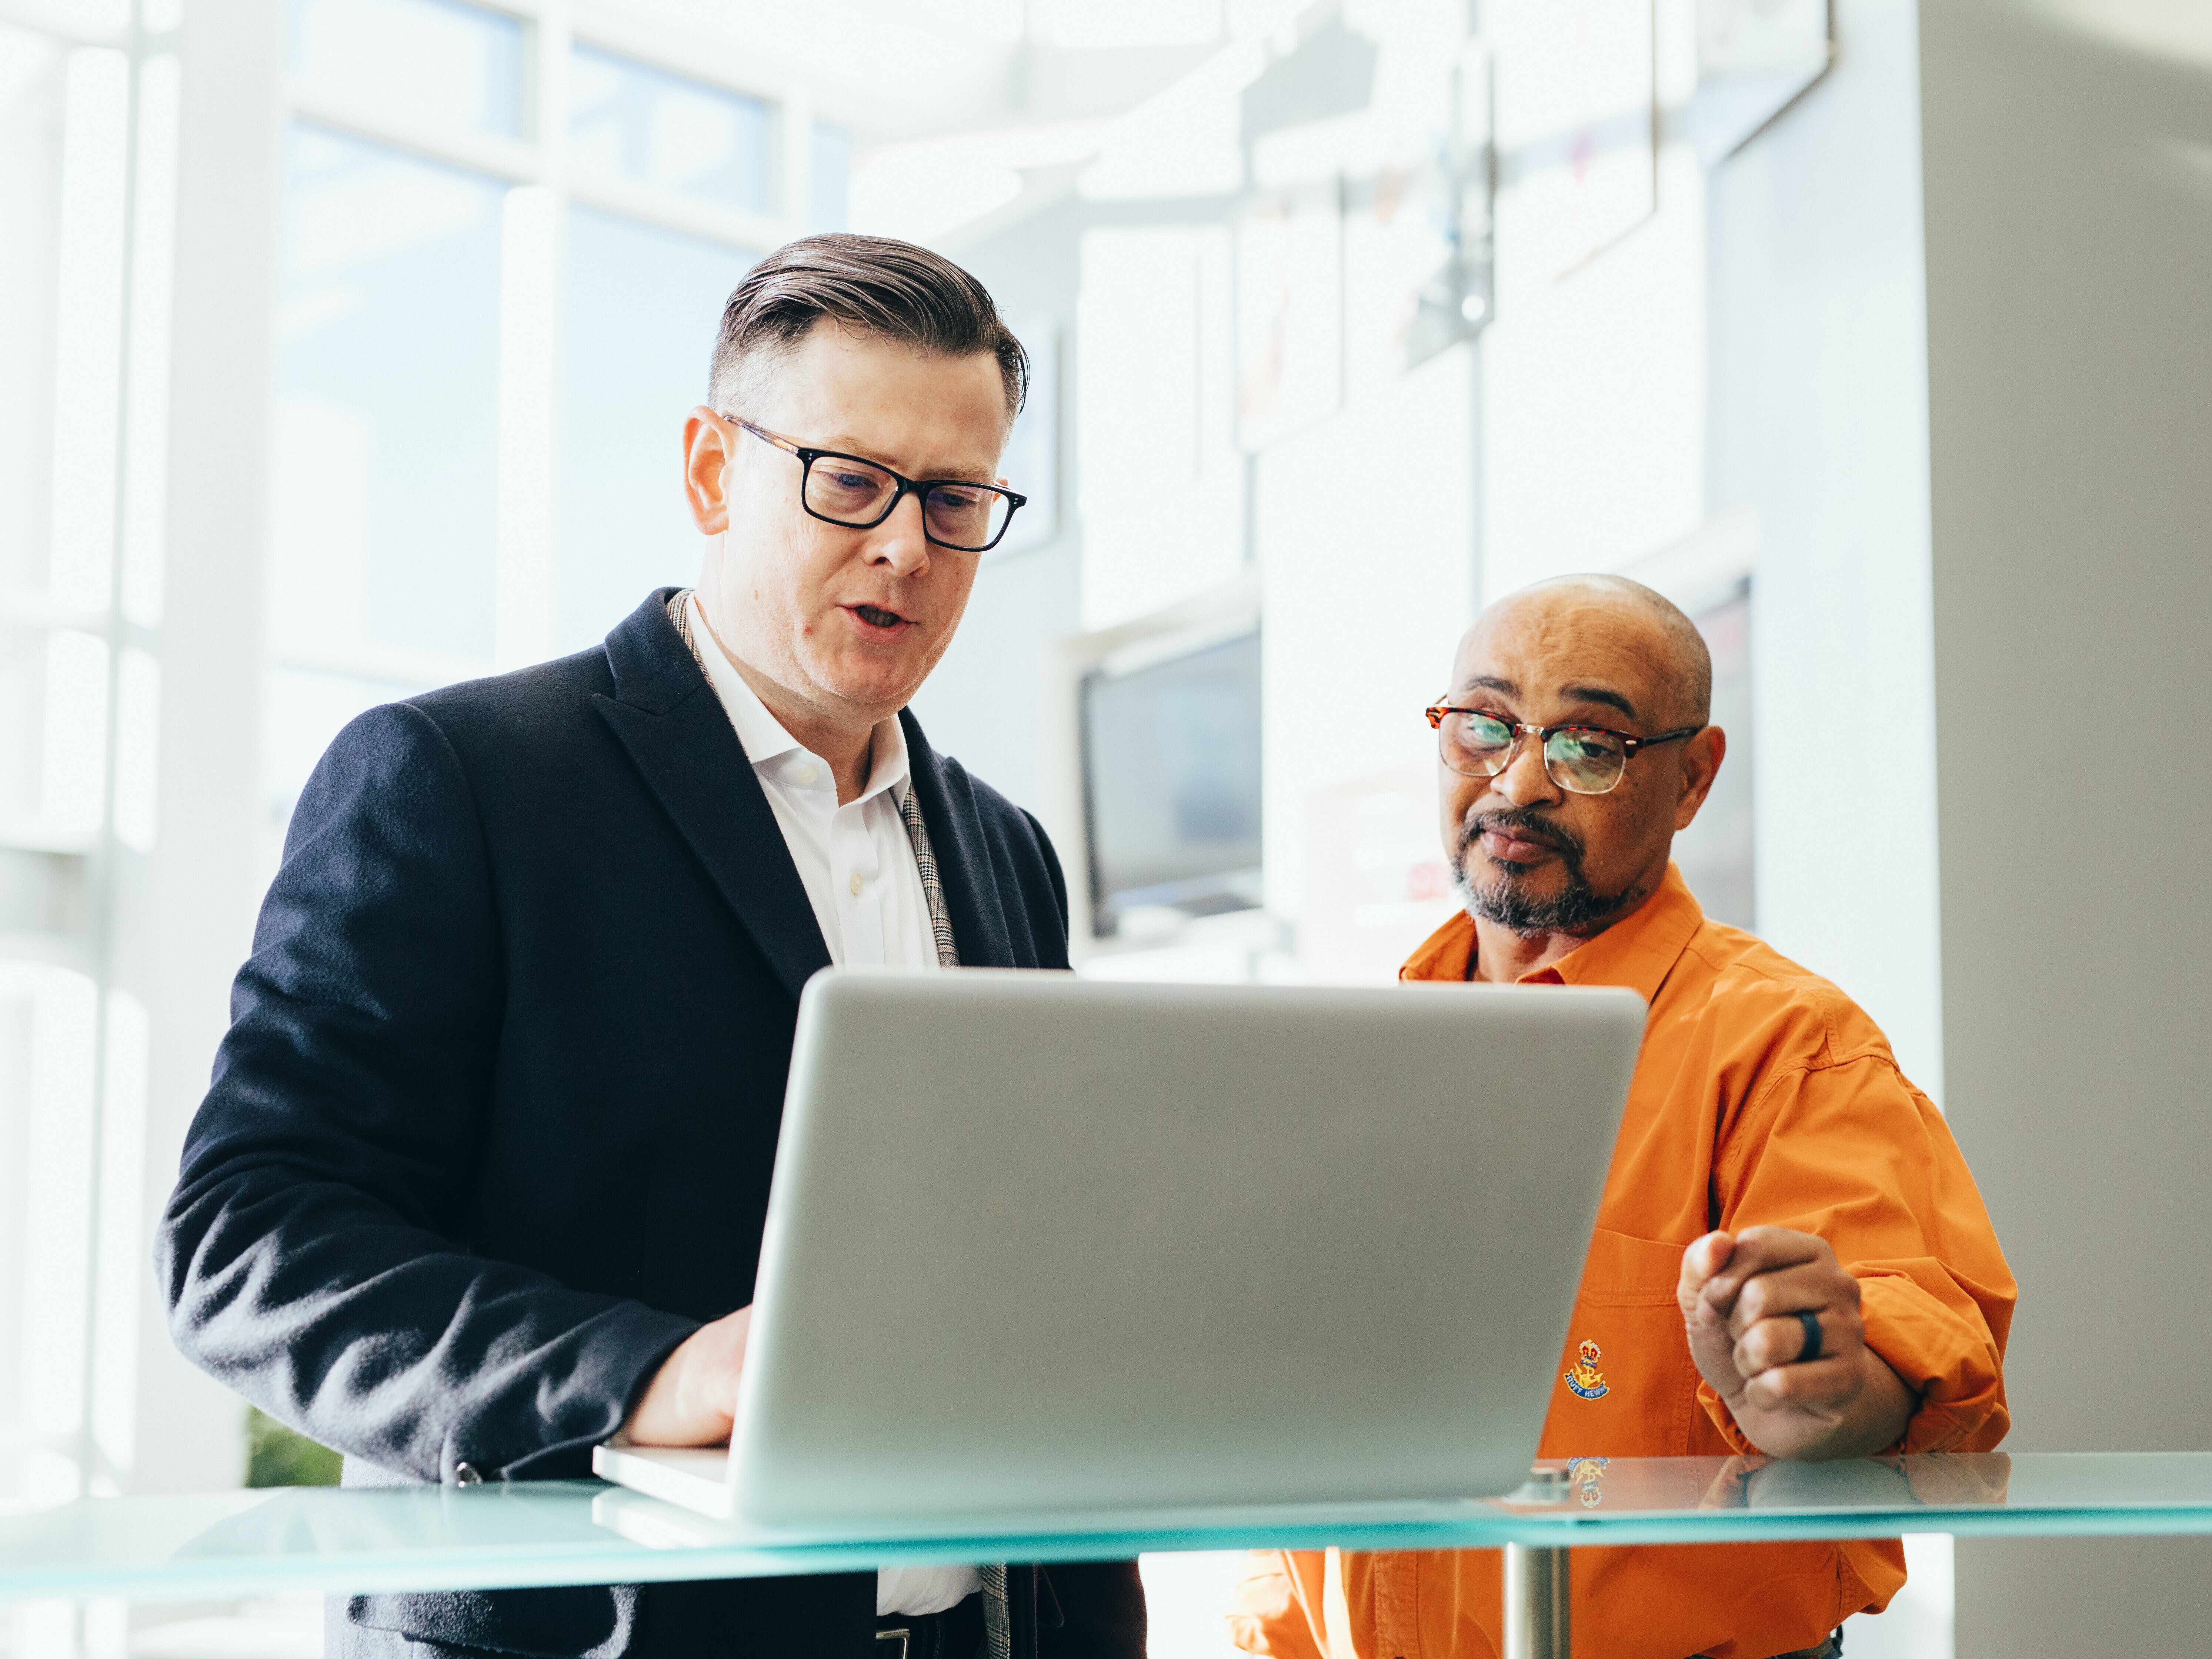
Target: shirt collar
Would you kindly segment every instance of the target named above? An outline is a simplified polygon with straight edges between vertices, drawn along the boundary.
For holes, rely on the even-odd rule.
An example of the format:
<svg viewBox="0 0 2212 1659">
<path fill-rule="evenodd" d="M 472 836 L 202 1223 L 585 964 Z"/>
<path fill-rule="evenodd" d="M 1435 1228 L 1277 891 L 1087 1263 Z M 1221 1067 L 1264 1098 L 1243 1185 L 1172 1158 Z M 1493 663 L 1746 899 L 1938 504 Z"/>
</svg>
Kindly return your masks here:
<svg viewBox="0 0 2212 1659">
<path fill-rule="evenodd" d="M 1620 986 L 1635 990 L 1650 1004 L 1684 949 L 1704 922 L 1703 913 L 1676 866 L 1670 863 L 1662 885 L 1636 910 L 1551 965 L 1520 976 L 1520 983 Z M 1401 981 L 1465 981 L 1474 963 L 1477 941 L 1474 921 L 1462 911 L 1451 917 L 1417 949 L 1399 972 Z"/>
<path fill-rule="evenodd" d="M 688 597 L 689 621 L 710 684 L 728 716 L 750 762 L 757 771 L 773 771 L 781 777 L 804 762 L 811 762 L 828 780 L 828 764 L 805 749 L 772 714 L 738 670 L 708 625 L 696 591 Z M 878 724 L 872 732 L 871 775 L 866 787 L 852 805 L 884 791 L 895 791 L 895 799 L 902 801 L 908 780 L 909 757 L 901 722 L 895 715 Z"/>
</svg>

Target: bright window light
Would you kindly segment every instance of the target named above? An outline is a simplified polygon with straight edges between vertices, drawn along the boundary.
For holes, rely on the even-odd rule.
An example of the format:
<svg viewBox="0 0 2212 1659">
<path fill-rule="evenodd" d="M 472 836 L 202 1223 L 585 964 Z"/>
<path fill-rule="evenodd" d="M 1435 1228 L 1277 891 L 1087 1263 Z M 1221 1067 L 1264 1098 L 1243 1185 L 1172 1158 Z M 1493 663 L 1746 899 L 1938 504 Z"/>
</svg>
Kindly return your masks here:
<svg viewBox="0 0 2212 1659">
<path fill-rule="evenodd" d="M 519 18 L 457 0 L 293 0 L 288 67 L 308 93 L 361 107 L 382 118 L 426 127 L 507 137 L 522 136 L 524 30 Z"/>
<path fill-rule="evenodd" d="M 1032 0 L 1030 28 L 1033 36 L 1049 45 L 1073 47 L 1133 47 L 1204 44 L 1221 36 L 1225 24 L 1222 0 L 1115 0 L 1115 3 L 1103 6 L 1095 0 Z"/>
<path fill-rule="evenodd" d="M 107 603 L 112 562 L 122 319 L 129 85 L 128 62 L 121 52 L 98 47 L 72 52 L 68 67 L 59 220 L 59 269 L 55 302 L 51 589 L 57 602 L 71 610 L 98 611 Z"/>
<path fill-rule="evenodd" d="M 844 230 L 848 226 L 853 144 L 849 135 L 836 128 L 817 125 L 813 129 L 810 158 L 808 218 L 810 231 Z"/>
<path fill-rule="evenodd" d="M 130 313 L 121 597 L 125 616 L 143 628 L 158 626 L 162 606 L 167 484 L 168 400 L 179 76 L 177 58 L 163 53 L 146 59 L 140 70 L 140 113 Z"/>
<path fill-rule="evenodd" d="M 10 163 L 0 174 L 0 588 L 20 592 L 43 587 L 49 548 L 48 513 L 52 468 L 53 315 L 59 161 L 67 75 L 65 54 L 55 41 L 27 30 L 0 24 L 0 124 L 4 124 Z M 0 649 L 0 672 L 9 659 Z"/>
<path fill-rule="evenodd" d="M 104 796 L 108 652 L 106 641 L 92 634 L 62 629 L 48 636 L 42 761 L 41 814 L 51 831 L 66 836 L 88 836 L 100 824 Z"/>
<path fill-rule="evenodd" d="M 736 210 L 765 213 L 771 206 L 772 119 L 770 107 L 761 100 L 708 85 L 590 46 L 578 46 L 570 65 L 569 160 L 577 173 L 630 180 Z"/>
<path fill-rule="evenodd" d="M 684 417 L 707 394 L 709 367 L 723 305 L 755 258 L 749 253 L 578 207 L 568 215 L 561 343 L 557 650 L 574 650 L 596 643 L 657 585 L 693 582 L 698 575 L 702 545 L 682 495 L 680 439 Z"/>
<path fill-rule="evenodd" d="M 503 187 L 476 175 L 304 125 L 295 127 L 289 147 L 278 315 L 274 640 L 283 649 L 344 652 L 370 645 L 488 663 L 492 654 Z"/>
<path fill-rule="evenodd" d="M 82 1382 L 90 1298 L 88 1212 L 93 1177 L 94 1084 L 96 1000 L 93 981 L 81 974 L 47 969 L 31 975 L 27 1091 L 21 1187 L 13 1206 L 22 1219 L 20 1346 L 14 1357 L 20 1371 L 21 1420 L 23 1427 L 50 1443 L 74 1433 L 83 1421 Z M 40 1484 L 52 1490 L 66 1483 L 74 1497 L 76 1479 L 56 1466 L 40 1473 Z"/>
<path fill-rule="evenodd" d="M 100 1121 L 98 1224 L 94 1309 L 94 1363 L 91 1394 L 92 1425 L 96 1442 L 112 1471 L 126 1473 L 135 1462 L 137 1342 L 143 1266 L 144 1147 L 150 1020 L 145 1004 L 127 993 L 112 989 L 107 995 L 106 1054 Z"/>
<path fill-rule="evenodd" d="M 501 670 L 524 666 L 551 654 L 551 502 L 554 478 L 558 204 L 551 191 L 531 185 L 507 191 L 502 216 L 498 484 L 494 662 Z"/>
<path fill-rule="evenodd" d="M 136 647 L 125 647 L 118 664 L 118 703 L 114 826 L 118 839 L 138 853 L 151 853 L 155 843 L 161 677 L 159 664 L 149 653 Z"/>
</svg>

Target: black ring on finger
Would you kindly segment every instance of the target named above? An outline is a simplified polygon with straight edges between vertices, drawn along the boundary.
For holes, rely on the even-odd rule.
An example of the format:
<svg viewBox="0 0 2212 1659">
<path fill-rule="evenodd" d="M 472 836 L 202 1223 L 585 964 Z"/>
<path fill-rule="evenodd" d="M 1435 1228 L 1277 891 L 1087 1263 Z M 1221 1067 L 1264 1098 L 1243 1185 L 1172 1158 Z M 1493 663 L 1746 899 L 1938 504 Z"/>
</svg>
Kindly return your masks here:
<svg viewBox="0 0 2212 1659">
<path fill-rule="evenodd" d="M 1817 1312 L 1800 1310 L 1796 1316 L 1801 1323 L 1804 1335 L 1803 1346 L 1795 1363 L 1805 1363 L 1818 1359 L 1822 1349 L 1822 1331 Z"/>
</svg>

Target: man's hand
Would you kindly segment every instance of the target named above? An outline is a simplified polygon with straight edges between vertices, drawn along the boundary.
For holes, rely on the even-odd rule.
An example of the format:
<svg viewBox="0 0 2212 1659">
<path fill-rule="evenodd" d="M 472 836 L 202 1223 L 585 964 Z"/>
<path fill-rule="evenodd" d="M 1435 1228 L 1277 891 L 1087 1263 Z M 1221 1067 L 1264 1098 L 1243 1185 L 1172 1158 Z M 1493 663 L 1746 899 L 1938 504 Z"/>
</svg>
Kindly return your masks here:
<svg viewBox="0 0 2212 1659">
<path fill-rule="evenodd" d="M 752 1310 L 750 1305 L 700 1328 L 668 1355 L 647 1387 L 623 1429 L 633 1444 L 680 1447 L 721 1445 L 730 1439 Z"/>
<path fill-rule="evenodd" d="M 1701 1375 L 1727 1404 L 1742 1431 L 1760 1450 L 1772 1456 L 1808 1461 L 1869 1455 L 1898 1441 L 1917 1406 L 1917 1398 L 1883 1359 L 1865 1346 L 1858 1281 L 1840 1267 L 1829 1243 L 1816 1236 L 1776 1226 L 1756 1226 L 1735 1235 L 1717 1231 L 1696 1240 L 1686 1251 L 1677 1292 L 1692 1354 Z M 1815 1358 L 1802 1360 L 1811 1340 L 1801 1312 L 1815 1316 L 1820 1334 Z"/>
</svg>

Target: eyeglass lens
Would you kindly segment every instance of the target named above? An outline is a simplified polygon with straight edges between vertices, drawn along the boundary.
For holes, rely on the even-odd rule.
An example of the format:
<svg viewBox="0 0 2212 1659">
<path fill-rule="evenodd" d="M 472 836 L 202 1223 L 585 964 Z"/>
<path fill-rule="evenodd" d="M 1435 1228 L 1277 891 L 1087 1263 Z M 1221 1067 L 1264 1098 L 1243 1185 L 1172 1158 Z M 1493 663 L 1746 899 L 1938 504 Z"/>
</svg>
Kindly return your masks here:
<svg viewBox="0 0 2212 1659">
<path fill-rule="evenodd" d="M 810 510 L 825 519 L 865 527 L 880 520 L 898 486 L 896 478 L 879 468 L 843 457 L 818 456 L 807 471 L 805 502 Z M 926 526 L 931 539 L 954 548 L 974 550 L 989 546 L 1003 531 L 1012 507 L 1006 495 L 991 487 L 938 484 L 929 489 L 922 504 Z"/>
<path fill-rule="evenodd" d="M 1604 794 L 1617 785 L 1626 768 L 1626 750 L 1618 738 L 1595 729 L 1569 727 L 1553 732 L 1545 744 L 1545 772 L 1559 787 L 1572 793 Z M 1494 776 L 1508 765 L 1516 744 L 1514 728 L 1495 718 L 1453 713 L 1445 716 L 1439 732 L 1444 759 L 1455 769 L 1472 775 Z"/>
</svg>

